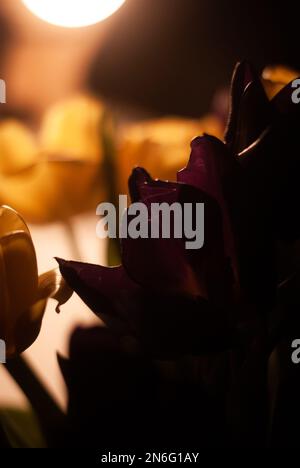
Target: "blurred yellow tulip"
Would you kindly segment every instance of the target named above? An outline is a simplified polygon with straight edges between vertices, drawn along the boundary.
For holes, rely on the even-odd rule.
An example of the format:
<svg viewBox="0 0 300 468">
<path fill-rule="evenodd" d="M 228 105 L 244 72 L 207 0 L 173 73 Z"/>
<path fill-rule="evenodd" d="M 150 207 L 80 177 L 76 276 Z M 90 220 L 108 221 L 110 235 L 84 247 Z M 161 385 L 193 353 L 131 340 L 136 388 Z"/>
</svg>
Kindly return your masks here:
<svg viewBox="0 0 300 468">
<path fill-rule="evenodd" d="M 127 181 L 133 167 L 140 165 L 146 168 L 154 178 L 159 178 L 165 180 L 172 180 L 177 171 L 184 167 L 186 160 L 186 154 L 188 154 L 190 149 L 190 141 L 196 136 L 203 133 L 207 133 L 222 138 L 224 129 L 220 120 L 211 114 L 199 120 L 179 118 L 164 118 L 137 123 L 125 126 L 122 131 L 118 148 L 118 158 L 117 162 L 118 172 L 118 181 L 119 193 L 127 193 Z"/>
<path fill-rule="evenodd" d="M 37 156 L 36 143 L 33 133 L 21 123 L 13 119 L 8 119 L 0 122 L 0 174 L 9 176 L 17 173 L 33 165 L 36 161 Z"/>
<path fill-rule="evenodd" d="M 263 82 L 264 88 L 270 100 L 287 84 L 296 78 L 300 76 L 300 72 L 282 65 L 276 65 L 274 66 L 269 66 L 264 69 L 262 75 Z"/>
<path fill-rule="evenodd" d="M 93 208 L 104 198 L 105 190 L 105 178 L 103 168 L 106 150 L 105 139 L 109 137 L 112 131 L 111 119 L 102 103 L 98 100 L 85 95 L 80 95 L 56 105 L 47 112 L 42 123 L 38 138 L 34 138 L 33 133 L 18 121 L 11 120 L 0 123 L 0 203 L 12 206 L 30 222 L 45 222 L 58 219 L 65 220 L 72 215 L 87 209 Z"/>
<path fill-rule="evenodd" d="M 86 95 L 79 95 L 55 105 L 45 115 L 40 132 L 39 139 L 42 152 L 49 157 L 63 157 L 72 160 L 77 160 L 97 164 L 103 160 L 103 147 L 101 139 L 101 131 L 107 122 L 108 112 L 100 100 Z"/>
<path fill-rule="evenodd" d="M 4 340 L 6 344 L 7 357 L 11 357 L 15 354 L 20 353 L 30 346 L 35 340 L 39 334 L 47 300 L 50 296 L 57 299 L 60 304 L 64 303 L 72 294 L 57 270 L 53 270 L 38 277 L 37 263 L 35 251 L 28 227 L 18 213 L 9 207 L 3 206 L 0 209 L 0 339 Z"/>
</svg>

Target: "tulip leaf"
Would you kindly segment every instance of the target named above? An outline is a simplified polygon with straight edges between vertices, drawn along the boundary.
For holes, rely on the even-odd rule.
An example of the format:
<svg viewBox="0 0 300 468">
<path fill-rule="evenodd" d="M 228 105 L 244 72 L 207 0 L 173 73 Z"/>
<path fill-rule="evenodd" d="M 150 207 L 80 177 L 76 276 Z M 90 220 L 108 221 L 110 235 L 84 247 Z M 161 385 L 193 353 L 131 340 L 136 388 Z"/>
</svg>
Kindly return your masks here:
<svg viewBox="0 0 300 468">
<path fill-rule="evenodd" d="M 58 304 L 55 311 L 60 312 L 60 306 L 66 303 L 73 294 L 73 290 L 71 290 L 63 278 L 60 274 L 58 268 L 57 268 L 43 274 L 39 276 L 39 290 L 38 288 L 39 295 L 39 299 L 50 297 L 57 300 Z"/>
<path fill-rule="evenodd" d="M 15 408 L 9 408 L 0 410 L 0 421 L 4 432 L 12 448 L 46 448 L 46 443 L 43 436 L 36 417 L 33 411 L 29 410 L 25 411 L 19 410 Z"/>
<path fill-rule="evenodd" d="M 110 202 L 116 204 L 117 206 L 118 194 L 116 177 L 117 171 L 117 153 L 113 137 L 114 124 L 109 115 L 104 114 L 101 130 L 101 138 L 104 154 L 103 168 L 105 175 L 106 183 L 108 190 L 108 197 Z M 107 249 L 107 265 L 112 266 L 117 265 L 121 263 L 120 247 L 118 239 L 109 239 Z"/>
</svg>

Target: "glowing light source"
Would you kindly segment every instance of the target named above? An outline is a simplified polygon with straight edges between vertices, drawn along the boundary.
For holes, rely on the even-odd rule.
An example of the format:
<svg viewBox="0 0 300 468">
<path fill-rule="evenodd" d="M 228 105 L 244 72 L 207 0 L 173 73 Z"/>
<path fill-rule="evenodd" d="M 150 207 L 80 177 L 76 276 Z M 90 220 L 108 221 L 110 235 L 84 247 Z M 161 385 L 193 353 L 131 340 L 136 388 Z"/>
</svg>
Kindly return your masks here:
<svg viewBox="0 0 300 468">
<path fill-rule="evenodd" d="M 23 2 L 30 11 L 41 19 L 49 23 L 54 25 L 72 28 L 73 27 L 81 27 L 91 25 L 101 21 L 113 14 L 126 0 L 22 0 Z"/>
</svg>

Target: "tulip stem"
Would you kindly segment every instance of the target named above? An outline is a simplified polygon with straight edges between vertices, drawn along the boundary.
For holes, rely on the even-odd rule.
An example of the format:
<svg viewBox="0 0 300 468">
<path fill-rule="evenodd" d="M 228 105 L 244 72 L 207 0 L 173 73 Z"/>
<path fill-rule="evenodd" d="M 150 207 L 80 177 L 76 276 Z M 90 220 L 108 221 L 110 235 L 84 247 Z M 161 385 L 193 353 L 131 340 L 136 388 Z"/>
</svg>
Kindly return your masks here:
<svg viewBox="0 0 300 468">
<path fill-rule="evenodd" d="M 56 446 L 61 438 L 65 422 L 65 415 L 48 392 L 44 385 L 40 381 L 27 361 L 22 356 L 18 356 L 7 361 L 5 368 L 19 386 L 29 401 L 39 421 L 41 429 L 50 447 L 51 446 Z"/>
<path fill-rule="evenodd" d="M 10 444 L 5 431 L 0 422 L 0 449 L 5 448 L 10 448 Z"/>
<path fill-rule="evenodd" d="M 68 238 L 69 239 L 69 243 L 71 250 L 73 258 L 73 260 L 80 261 L 82 260 L 82 257 L 78 243 L 75 233 L 73 223 L 69 220 L 65 220 L 64 223 L 65 230 Z"/>
</svg>

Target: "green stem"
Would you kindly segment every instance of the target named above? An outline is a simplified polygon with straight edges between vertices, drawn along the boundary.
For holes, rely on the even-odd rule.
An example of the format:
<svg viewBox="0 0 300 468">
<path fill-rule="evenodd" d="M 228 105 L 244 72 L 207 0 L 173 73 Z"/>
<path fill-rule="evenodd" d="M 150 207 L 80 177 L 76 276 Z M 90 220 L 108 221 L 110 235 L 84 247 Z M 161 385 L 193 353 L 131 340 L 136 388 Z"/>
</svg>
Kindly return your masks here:
<svg viewBox="0 0 300 468">
<path fill-rule="evenodd" d="M 11 447 L 5 432 L 0 422 L 0 449 L 5 448 L 9 448 Z"/>
<path fill-rule="evenodd" d="M 70 220 L 66 219 L 63 224 L 68 238 L 72 253 L 73 259 L 73 260 L 80 261 L 82 260 L 82 256 L 79 247 L 74 230 L 74 228 Z"/>
<path fill-rule="evenodd" d="M 65 422 L 65 415 L 48 392 L 44 385 L 40 381 L 30 366 L 22 356 L 19 356 L 15 358 L 8 360 L 5 367 L 8 372 L 19 386 L 29 401 L 38 419 L 43 433 L 50 447 L 58 444 L 61 437 Z"/>
</svg>

